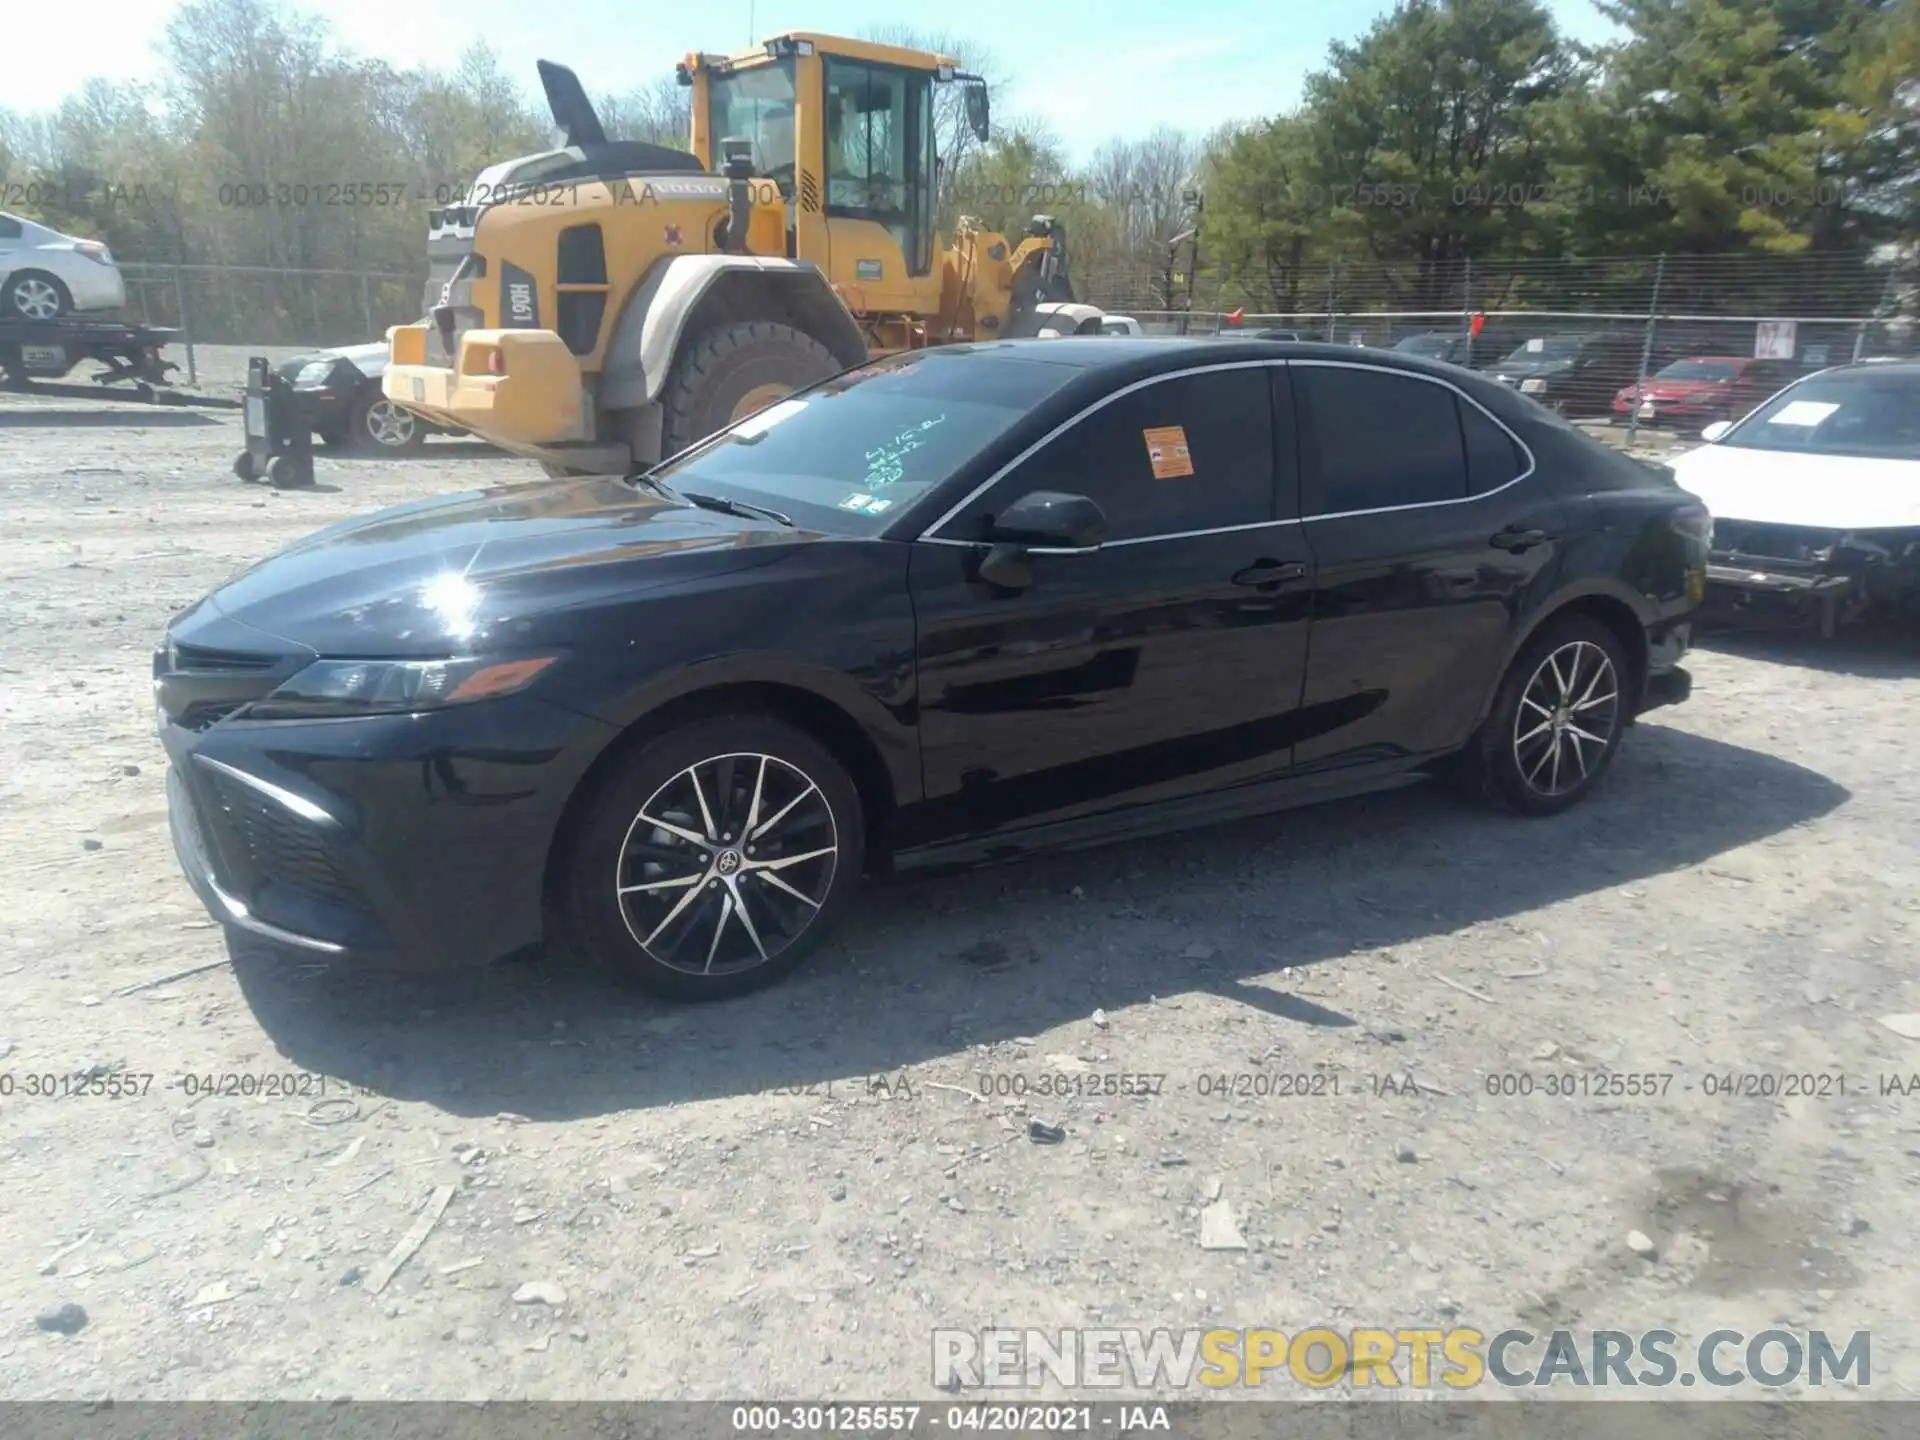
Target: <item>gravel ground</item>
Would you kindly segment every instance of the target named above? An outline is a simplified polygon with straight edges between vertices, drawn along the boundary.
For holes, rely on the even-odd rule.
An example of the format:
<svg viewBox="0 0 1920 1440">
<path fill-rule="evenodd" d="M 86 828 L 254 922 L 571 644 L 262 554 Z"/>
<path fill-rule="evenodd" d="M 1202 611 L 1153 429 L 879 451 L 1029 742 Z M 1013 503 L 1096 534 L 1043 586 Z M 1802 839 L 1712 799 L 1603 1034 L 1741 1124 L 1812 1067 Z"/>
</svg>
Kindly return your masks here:
<svg viewBox="0 0 1920 1440">
<path fill-rule="evenodd" d="M 1420 790 L 879 892 L 803 973 L 766 995 L 688 1011 L 650 1005 L 538 960 L 437 980 L 372 976 L 224 944 L 179 876 L 166 834 L 162 758 L 151 730 L 148 655 L 168 616 L 243 565 L 318 525 L 369 507 L 533 474 L 470 443 L 434 440 L 418 462 L 320 460 L 315 491 L 283 495 L 230 478 L 236 419 L 12 400 L 0 413 L 1 591 L 13 620 L 0 643 L 7 926 L 0 1042 L 0 1398 L 930 1397 L 933 1327 L 1471 1325 L 1476 1327 L 1873 1330 L 1872 1396 L 1913 1395 L 1920 1378 L 1910 1254 L 1920 1205 L 1920 1102 L 1883 1084 L 1920 1070 L 1920 1045 L 1878 1022 L 1920 1008 L 1920 775 L 1911 758 L 1920 646 L 1907 641 L 1728 640 L 1695 654 L 1696 698 L 1635 731 L 1603 791 L 1570 816 L 1529 824 Z M 1709 1096 L 1709 1075 L 1844 1074 L 1846 1096 Z M 1545 1096 L 1547 1075 L 1671 1075 L 1658 1097 Z M 1042 1095 L 1050 1077 L 1158 1076 L 1147 1095 Z M 189 1094 L 186 1077 L 300 1076 L 293 1095 Z M 447 1186 L 453 1196 L 417 1253 L 375 1294 L 380 1264 Z M 139 1094 L 34 1096 L 30 1077 L 112 1073 Z M 1230 1206 L 1245 1249 L 1202 1249 L 1200 1216 L 1216 1195 Z M 203 350 L 203 384 L 236 383 L 244 350 L 223 360 Z M 75 1334 L 40 1327 L 68 1303 L 86 1312 Z M 1062 1144 L 1030 1143 L 1032 1118 L 1064 1127 Z M 1534 1095 L 1488 1093 L 1525 1073 Z"/>
</svg>

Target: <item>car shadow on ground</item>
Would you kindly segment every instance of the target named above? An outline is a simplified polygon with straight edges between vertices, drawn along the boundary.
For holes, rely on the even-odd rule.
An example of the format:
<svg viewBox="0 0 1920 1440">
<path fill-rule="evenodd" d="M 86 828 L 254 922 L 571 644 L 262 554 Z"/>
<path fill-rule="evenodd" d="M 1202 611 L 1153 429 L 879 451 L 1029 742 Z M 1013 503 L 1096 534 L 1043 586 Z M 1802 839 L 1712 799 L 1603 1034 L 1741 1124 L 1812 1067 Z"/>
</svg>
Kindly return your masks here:
<svg viewBox="0 0 1920 1440">
<path fill-rule="evenodd" d="M 26 408 L 0 411 L 0 428 L 168 428 L 212 426 L 221 423 L 220 417 L 197 411 L 151 407 L 136 409 L 79 410 Z"/>
<path fill-rule="evenodd" d="M 547 1121 L 877 1076 L 1150 1000 L 1205 991 L 1309 1027 L 1381 1026 L 1406 999 L 1382 993 L 1378 1014 L 1350 1016 L 1295 991 L 1317 987 L 1302 967 L 1369 963 L 1364 951 L 1425 940 L 1700 863 L 1834 810 L 1849 793 L 1822 775 L 1774 757 L 1660 725 L 1635 730 L 1603 789 L 1566 816 L 1532 821 L 1472 808 L 1434 785 L 1298 810 L 1171 837 L 878 888 L 795 977 L 740 1001 L 677 1008 L 622 992 L 571 962 L 541 958 L 441 976 L 408 976 L 313 963 L 315 958 L 238 942 L 233 959 L 243 992 L 264 1029 L 292 1064 L 468 1117 L 510 1112 Z"/>
<path fill-rule="evenodd" d="M 1694 647 L 1750 659 L 1872 679 L 1905 679 L 1920 676 L 1920 625 L 1887 623 L 1839 630 L 1833 638 L 1823 640 L 1812 630 L 1725 623 L 1710 629 L 1695 628 Z"/>
</svg>

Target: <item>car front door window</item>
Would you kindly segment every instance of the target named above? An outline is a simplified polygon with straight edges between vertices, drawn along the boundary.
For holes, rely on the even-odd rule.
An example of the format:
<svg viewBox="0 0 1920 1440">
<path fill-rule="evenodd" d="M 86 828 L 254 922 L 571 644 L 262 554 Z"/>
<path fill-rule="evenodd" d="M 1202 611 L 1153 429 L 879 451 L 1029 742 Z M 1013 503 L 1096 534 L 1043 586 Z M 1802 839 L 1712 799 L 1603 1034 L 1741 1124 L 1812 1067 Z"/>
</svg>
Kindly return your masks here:
<svg viewBox="0 0 1920 1440">
<path fill-rule="evenodd" d="M 1038 489 L 1087 495 L 1100 505 L 1108 520 L 1110 541 L 1131 541 L 1257 524 L 1274 519 L 1274 445 L 1266 368 L 1247 367 L 1157 379 L 1124 393 L 1084 417 L 1003 478 L 986 500 L 989 512 Z"/>
</svg>

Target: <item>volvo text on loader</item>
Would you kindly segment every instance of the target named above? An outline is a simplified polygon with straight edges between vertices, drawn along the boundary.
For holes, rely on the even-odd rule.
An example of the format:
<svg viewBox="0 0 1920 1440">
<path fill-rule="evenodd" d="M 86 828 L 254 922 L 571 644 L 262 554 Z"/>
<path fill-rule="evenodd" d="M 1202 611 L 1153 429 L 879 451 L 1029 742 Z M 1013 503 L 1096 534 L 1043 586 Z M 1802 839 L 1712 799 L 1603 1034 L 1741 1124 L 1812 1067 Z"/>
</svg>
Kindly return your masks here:
<svg viewBox="0 0 1920 1440">
<path fill-rule="evenodd" d="M 984 142 L 989 126 L 986 86 L 942 55 L 809 33 L 789 33 L 739 56 L 688 55 L 677 74 L 693 90 L 690 151 L 608 139 L 574 72 L 543 60 L 538 68 L 563 148 L 489 167 L 457 206 L 431 213 L 426 320 L 392 330 L 385 394 L 435 423 L 470 432 L 559 473 L 626 473 L 648 466 L 799 388 L 880 355 L 938 343 L 1100 332 L 1100 311 L 1072 302 L 1063 229 L 1039 215 L 1015 241 L 961 218 L 950 241 L 935 234 L 937 87 L 961 85 L 968 128 Z"/>
</svg>

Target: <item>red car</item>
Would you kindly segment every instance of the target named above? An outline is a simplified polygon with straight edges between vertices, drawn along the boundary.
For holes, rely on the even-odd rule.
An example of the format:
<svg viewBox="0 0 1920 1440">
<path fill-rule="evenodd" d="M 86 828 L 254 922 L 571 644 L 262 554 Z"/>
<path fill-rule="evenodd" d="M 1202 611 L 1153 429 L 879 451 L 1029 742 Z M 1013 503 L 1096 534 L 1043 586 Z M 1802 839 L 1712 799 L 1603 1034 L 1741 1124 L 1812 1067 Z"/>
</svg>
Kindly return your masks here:
<svg viewBox="0 0 1920 1440">
<path fill-rule="evenodd" d="M 1637 410 L 1639 424 L 1705 425 L 1715 421 L 1737 419 L 1752 410 L 1800 374 L 1801 368 L 1796 362 L 1733 356 L 1694 356 L 1675 361 L 1644 381 L 1622 388 L 1611 403 L 1614 417 L 1625 420 Z"/>
</svg>

